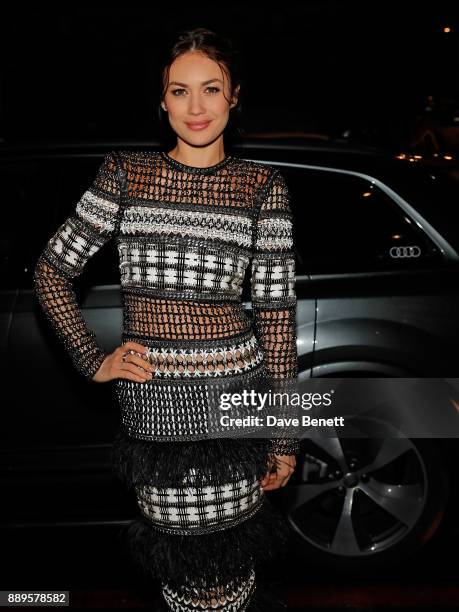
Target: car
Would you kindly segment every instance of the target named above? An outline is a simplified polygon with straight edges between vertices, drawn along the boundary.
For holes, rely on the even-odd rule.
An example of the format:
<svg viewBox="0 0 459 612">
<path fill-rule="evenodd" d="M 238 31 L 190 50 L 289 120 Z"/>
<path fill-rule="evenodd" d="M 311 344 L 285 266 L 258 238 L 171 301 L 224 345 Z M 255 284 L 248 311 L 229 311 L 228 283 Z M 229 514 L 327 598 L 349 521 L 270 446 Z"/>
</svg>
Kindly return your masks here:
<svg viewBox="0 0 459 612">
<path fill-rule="evenodd" d="M 298 380 L 305 384 L 312 380 L 421 379 L 441 380 L 432 401 L 432 410 L 446 413 L 459 404 L 458 391 L 452 383 L 458 376 L 459 317 L 458 266 L 459 260 L 458 183 L 451 166 L 426 167 L 421 160 L 331 139 L 275 137 L 248 137 L 230 146 L 234 155 L 278 167 L 287 181 L 294 217 L 296 261 Z M 8 203 L 2 238 L 2 303 L 3 372 L 9 398 L 2 438 L 1 482 L 7 493 L 1 511 L 2 527 L 10 531 L 31 525 L 78 525 L 123 526 L 138 512 L 134 494 L 127 494 L 110 467 L 110 448 L 119 424 L 111 385 L 88 385 L 75 370 L 37 305 L 32 287 L 34 265 L 46 242 L 73 209 L 108 150 L 159 150 L 159 141 L 35 146 L 4 145 L 0 150 L 0 165 Z M 302 439 L 298 467 L 286 488 L 268 494 L 282 507 L 292 528 L 292 546 L 309 559 L 347 571 L 356 568 L 372 571 L 413 554 L 442 529 L 455 529 L 457 445 L 454 436 L 423 438 L 401 433 L 394 437 L 391 423 L 383 421 L 364 438 L 332 435 Z M 110 242 L 87 263 L 83 276 L 73 285 L 85 319 L 105 348 L 112 351 L 121 341 L 122 315 L 119 276 L 114 245 Z M 249 278 L 244 279 L 243 307 L 251 313 Z M 367 425 L 375 424 L 367 415 Z"/>
</svg>

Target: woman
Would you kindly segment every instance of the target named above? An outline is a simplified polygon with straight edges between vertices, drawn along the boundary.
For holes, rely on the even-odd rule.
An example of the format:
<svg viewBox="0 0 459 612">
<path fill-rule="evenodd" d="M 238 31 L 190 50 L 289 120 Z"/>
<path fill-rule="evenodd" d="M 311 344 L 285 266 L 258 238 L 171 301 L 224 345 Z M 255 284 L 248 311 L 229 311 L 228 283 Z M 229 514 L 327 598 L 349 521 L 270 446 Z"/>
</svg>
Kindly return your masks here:
<svg viewBox="0 0 459 612">
<path fill-rule="evenodd" d="M 263 493 L 287 484 L 296 464 L 299 442 L 286 436 L 270 439 L 210 435 L 212 383 L 228 389 L 253 388 L 261 382 L 292 381 L 297 377 L 295 268 L 289 195 L 283 176 L 271 166 L 250 162 L 225 153 L 224 136 L 231 112 L 238 107 L 240 83 L 231 42 L 201 28 L 180 34 L 161 70 L 161 107 L 176 135 L 176 146 L 170 151 L 122 152 L 107 154 L 92 185 L 82 196 L 74 212 L 49 241 L 35 268 L 35 289 L 42 308 L 66 346 L 76 368 L 89 380 L 99 383 L 114 381 L 121 417 L 120 431 L 112 449 L 115 470 L 127 485 L 135 488 L 140 512 L 125 534 L 135 560 L 162 584 L 164 602 L 170 610 L 267 610 L 279 608 L 262 578 L 263 567 L 285 547 L 287 531 L 284 519 Z M 73 292 L 72 279 L 81 273 L 87 260 L 113 237 L 118 247 L 123 298 L 123 343 L 110 354 L 103 350 L 82 317 Z M 253 320 L 242 309 L 241 286 L 250 260 Z"/>
</svg>

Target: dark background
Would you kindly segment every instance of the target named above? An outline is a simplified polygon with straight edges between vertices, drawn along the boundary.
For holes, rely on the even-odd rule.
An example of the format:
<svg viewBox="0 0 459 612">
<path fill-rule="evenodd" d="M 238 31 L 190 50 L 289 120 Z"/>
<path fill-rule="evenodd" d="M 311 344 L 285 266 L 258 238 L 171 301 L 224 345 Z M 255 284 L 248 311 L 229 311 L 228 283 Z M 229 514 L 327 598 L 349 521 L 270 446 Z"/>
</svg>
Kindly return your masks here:
<svg viewBox="0 0 459 612">
<path fill-rule="evenodd" d="M 232 37 L 244 56 L 243 110 L 245 131 L 279 130 L 341 132 L 352 129 L 368 135 L 385 145 L 403 139 L 417 112 L 421 111 L 429 94 L 458 97 L 459 53 L 459 11 L 454 2 L 372 1 L 312 0 L 299 3 L 278 3 L 271 7 L 264 2 L 196 3 L 187 6 L 180 3 L 67 3 L 59 7 L 45 2 L 30 6 L 19 4 L 8 9 L 3 20 L 0 86 L 0 142 L 61 140 L 148 139 L 157 137 L 158 54 L 171 34 L 178 29 L 206 27 Z M 445 25 L 453 29 L 448 35 L 443 32 Z"/>
</svg>

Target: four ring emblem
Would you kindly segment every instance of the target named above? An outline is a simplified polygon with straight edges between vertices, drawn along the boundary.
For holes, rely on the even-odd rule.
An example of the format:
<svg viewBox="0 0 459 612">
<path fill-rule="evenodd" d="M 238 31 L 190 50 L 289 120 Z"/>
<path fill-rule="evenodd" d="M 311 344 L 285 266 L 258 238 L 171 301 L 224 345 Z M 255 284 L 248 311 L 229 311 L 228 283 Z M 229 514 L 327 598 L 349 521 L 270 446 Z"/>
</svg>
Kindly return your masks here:
<svg viewBox="0 0 459 612">
<path fill-rule="evenodd" d="M 389 255 L 393 258 L 418 258 L 421 254 L 421 248 L 418 246 L 394 246 L 390 248 Z"/>
</svg>

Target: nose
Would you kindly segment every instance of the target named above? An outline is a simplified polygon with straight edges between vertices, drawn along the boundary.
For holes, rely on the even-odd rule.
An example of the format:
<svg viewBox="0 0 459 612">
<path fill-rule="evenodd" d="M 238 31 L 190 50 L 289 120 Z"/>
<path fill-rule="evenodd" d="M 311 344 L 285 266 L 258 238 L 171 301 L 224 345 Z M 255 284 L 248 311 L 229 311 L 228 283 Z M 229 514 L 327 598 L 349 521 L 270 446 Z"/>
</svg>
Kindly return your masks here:
<svg viewBox="0 0 459 612">
<path fill-rule="evenodd" d="M 194 95 L 192 94 L 189 99 L 189 113 L 193 115 L 198 115 L 204 113 L 205 113 L 205 106 L 202 99 L 200 95 Z"/>
</svg>

